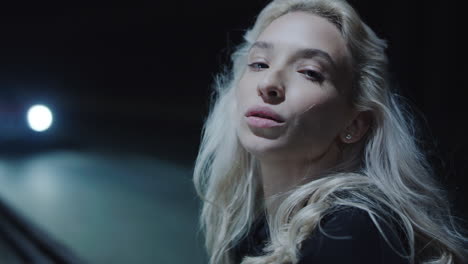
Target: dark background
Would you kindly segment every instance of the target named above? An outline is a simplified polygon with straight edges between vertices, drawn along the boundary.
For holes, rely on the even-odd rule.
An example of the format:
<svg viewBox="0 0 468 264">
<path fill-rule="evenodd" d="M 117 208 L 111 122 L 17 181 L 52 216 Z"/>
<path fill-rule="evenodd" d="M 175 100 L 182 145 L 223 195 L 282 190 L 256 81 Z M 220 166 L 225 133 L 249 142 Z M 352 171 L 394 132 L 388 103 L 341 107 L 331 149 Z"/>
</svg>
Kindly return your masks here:
<svg viewBox="0 0 468 264">
<path fill-rule="evenodd" d="M 105 6 L 97 7 L 63 6 L 40 4 L 0 8 L 0 101 L 2 109 L 24 113 L 26 104 L 43 103 L 51 107 L 56 115 L 54 125 L 50 131 L 38 136 L 32 134 L 25 138 L 15 138 L 1 143 L 2 154 L 52 149 L 79 149 L 98 148 L 110 151 L 136 152 L 161 157 L 191 166 L 196 156 L 201 127 L 208 110 L 208 99 L 213 78 L 228 61 L 229 53 L 240 42 L 245 29 L 252 25 L 255 16 L 268 1 L 251 0 L 247 1 L 164 1 L 141 2 L 132 6 Z M 447 1 L 427 1 L 410 5 L 405 1 L 361 1 L 353 0 L 353 4 L 366 22 L 389 43 L 388 54 L 395 83 L 420 116 L 422 137 L 426 139 L 425 146 L 444 186 L 448 189 L 457 214 L 467 219 L 465 178 L 468 161 L 468 132 L 466 124 L 466 73 L 465 46 L 461 44 L 462 28 L 455 3 Z M 169 141 L 174 144 L 160 144 Z"/>
</svg>

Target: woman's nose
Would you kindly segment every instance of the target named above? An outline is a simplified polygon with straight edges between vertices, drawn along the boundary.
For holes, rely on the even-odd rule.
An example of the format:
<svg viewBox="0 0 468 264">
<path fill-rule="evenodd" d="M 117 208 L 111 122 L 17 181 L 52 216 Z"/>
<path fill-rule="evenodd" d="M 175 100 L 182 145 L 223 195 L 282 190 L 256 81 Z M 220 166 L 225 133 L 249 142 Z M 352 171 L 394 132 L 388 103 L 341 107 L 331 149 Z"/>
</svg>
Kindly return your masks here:
<svg viewBox="0 0 468 264">
<path fill-rule="evenodd" d="M 284 81 L 281 75 L 281 72 L 270 72 L 265 74 L 264 79 L 258 84 L 257 88 L 257 92 L 260 97 L 262 97 L 263 101 L 270 104 L 278 104 L 285 100 L 285 96 Z"/>
</svg>

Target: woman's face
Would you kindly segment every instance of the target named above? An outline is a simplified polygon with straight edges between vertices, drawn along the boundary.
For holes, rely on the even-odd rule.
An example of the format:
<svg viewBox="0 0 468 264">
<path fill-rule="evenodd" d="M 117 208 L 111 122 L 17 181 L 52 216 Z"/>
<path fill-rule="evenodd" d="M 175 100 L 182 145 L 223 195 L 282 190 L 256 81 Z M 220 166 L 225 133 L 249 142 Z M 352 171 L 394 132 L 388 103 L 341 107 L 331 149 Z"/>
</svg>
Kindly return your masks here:
<svg viewBox="0 0 468 264">
<path fill-rule="evenodd" d="M 335 149 L 339 135 L 346 127 L 351 117 L 351 107 L 345 97 L 351 83 L 350 59 L 346 45 L 338 29 L 324 18 L 303 12 L 292 12 L 277 18 L 261 33 L 249 52 L 246 69 L 241 78 L 236 89 L 236 110 L 240 117 L 237 133 L 239 139 L 244 148 L 258 158 L 287 159 L 301 159 L 314 160 L 324 155 L 331 149 Z"/>
</svg>

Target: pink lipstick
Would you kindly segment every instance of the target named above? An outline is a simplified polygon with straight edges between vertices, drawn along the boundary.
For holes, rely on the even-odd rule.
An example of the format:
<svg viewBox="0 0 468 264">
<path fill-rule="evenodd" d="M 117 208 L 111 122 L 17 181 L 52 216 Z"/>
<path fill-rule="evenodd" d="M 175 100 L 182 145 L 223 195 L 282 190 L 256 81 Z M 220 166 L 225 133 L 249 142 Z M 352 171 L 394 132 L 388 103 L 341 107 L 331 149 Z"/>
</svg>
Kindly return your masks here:
<svg viewBox="0 0 468 264">
<path fill-rule="evenodd" d="M 247 119 L 247 123 L 251 126 L 262 128 L 268 128 L 281 126 L 285 123 L 285 119 L 271 109 L 267 107 L 255 106 L 256 107 L 249 108 L 245 116 Z"/>
</svg>

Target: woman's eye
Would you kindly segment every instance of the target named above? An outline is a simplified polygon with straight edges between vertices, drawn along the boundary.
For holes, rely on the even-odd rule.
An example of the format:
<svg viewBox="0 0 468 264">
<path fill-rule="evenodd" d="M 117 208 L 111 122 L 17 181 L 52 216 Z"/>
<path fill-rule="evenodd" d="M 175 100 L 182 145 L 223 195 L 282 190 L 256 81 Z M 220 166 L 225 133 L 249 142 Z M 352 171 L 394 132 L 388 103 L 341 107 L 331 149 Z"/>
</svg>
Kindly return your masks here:
<svg viewBox="0 0 468 264">
<path fill-rule="evenodd" d="M 259 62 L 255 62 L 247 65 L 249 66 L 249 67 L 254 70 L 258 70 L 265 69 L 269 67 L 266 63 Z"/>
<path fill-rule="evenodd" d="M 324 81 L 324 76 L 320 73 L 316 71 L 312 70 L 301 70 L 303 71 L 298 71 L 302 74 L 306 76 L 306 78 L 312 81 L 318 82 L 320 83 Z"/>
</svg>

